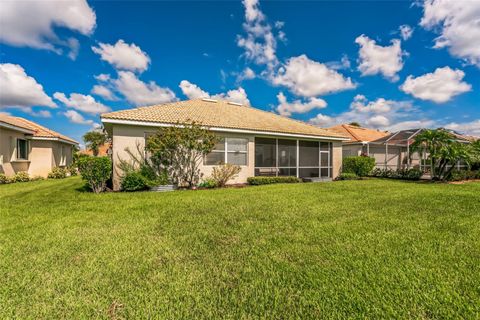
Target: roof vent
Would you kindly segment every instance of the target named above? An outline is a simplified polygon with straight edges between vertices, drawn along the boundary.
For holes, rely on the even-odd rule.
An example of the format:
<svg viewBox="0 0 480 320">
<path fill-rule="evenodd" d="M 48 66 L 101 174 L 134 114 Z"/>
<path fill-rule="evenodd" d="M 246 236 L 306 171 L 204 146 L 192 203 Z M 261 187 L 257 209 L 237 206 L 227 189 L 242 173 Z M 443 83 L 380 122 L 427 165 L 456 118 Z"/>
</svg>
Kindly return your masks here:
<svg viewBox="0 0 480 320">
<path fill-rule="evenodd" d="M 244 105 L 241 103 L 234 102 L 228 101 L 227 103 L 231 105 L 242 106 Z"/>
<path fill-rule="evenodd" d="M 219 100 L 207 98 L 203 98 L 200 100 L 207 102 L 211 102 L 215 103 Z"/>
</svg>

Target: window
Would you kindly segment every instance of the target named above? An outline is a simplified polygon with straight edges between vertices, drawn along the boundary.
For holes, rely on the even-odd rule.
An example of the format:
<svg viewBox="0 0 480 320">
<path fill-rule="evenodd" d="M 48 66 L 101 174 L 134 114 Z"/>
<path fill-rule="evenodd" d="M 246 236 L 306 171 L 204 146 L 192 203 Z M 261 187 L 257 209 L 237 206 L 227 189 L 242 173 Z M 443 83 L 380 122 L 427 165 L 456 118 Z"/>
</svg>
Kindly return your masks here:
<svg viewBox="0 0 480 320">
<path fill-rule="evenodd" d="M 16 159 L 19 160 L 28 160 L 28 141 L 24 139 L 17 139 L 17 150 Z"/>
<path fill-rule="evenodd" d="M 204 165 L 218 165 L 224 163 L 228 163 L 236 165 L 245 166 L 247 165 L 248 151 L 247 153 L 248 143 L 248 139 L 238 138 L 222 138 L 215 146 L 213 150 L 208 154 L 206 156 L 204 160 Z"/>
<path fill-rule="evenodd" d="M 60 148 L 60 157 L 59 166 L 66 166 L 66 160 L 65 147 L 62 145 Z"/>
</svg>

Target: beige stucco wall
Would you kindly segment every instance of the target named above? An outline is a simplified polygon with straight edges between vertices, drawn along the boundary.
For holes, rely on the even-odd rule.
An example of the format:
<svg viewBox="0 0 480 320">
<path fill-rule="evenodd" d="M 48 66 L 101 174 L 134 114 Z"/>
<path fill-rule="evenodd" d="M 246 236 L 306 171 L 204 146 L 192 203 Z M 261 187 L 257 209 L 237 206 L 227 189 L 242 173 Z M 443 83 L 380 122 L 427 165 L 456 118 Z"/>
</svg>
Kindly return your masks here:
<svg viewBox="0 0 480 320">
<path fill-rule="evenodd" d="M 125 150 L 128 148 L 137 154 L 137 143 L 139 150 L 144 150 L 145 144 L 145 136 L 149 133 L 154 133 L 157 128 L 151 127 L 120 125 L 115 124 L 111 129 L 112 139 L 113 182 L 113 187 L 115 191 L 120 189 L 122 173 L 118 166 L 121 160 L 129 160 L 130 156 Z M 255 135 L 250 134 L 232 133 L 216 133 L 220 136 L 225 137 L 243 138 L 248 139 L 247 159 L 248 159 L 247 165 L 241 167 L 241 171 L 236 179 L 229 182 L 231 183 L 246 183 L 248 177 L 254 176 L 255 154 L 255 147 L 254 143 Z M 342 146 L 341 142 L 333 142 L 333 150 L 332 177 L 334 178 L 340 173 L 342 162 Z M 204 177 L 210 176 L 214 166 L 207 166 L 202 163 L 200 169 Z"/>
<path fill-rule="evenodd" d="M 342 149 L 342 155 L 343 157 L 352 156 L 360 156 L 362 152 L 362 145 L 360 144 L 343 144 Z"/>
<path fill-rule="evenodd" d="M 72 162 L 72 145 L 58 141 L 38 140 L 32 140 L 30 136 L 25 135 L 24 133 L 4 128 L 0 128 L 0 156 L 4 162 L 0 166 L 0 173 L 4 173 L 8 176 L 12 176 L 16 173 L 22 171 L 26 171 L 31 177 L 38 176 L 46 177 L 53 167 L 60 165 L 60 148 L 63 146 L 66 158 L 66 166 Z M 29 149 L 28 160 L 16 160 L 16 139 L 19 138 L 29 140 Z"/>
<path fill-rule="evenodd" d="M 25 133 L 4 128 L 0 128 L 0 155 L 1 159 L 0 164 L 0 173 L 4 173 L 8 176 L 13 176 L 16 172 L 23 171 L 28 171 L 29 163 L 28 161 L 20 160 L 16 160 L 16 138 L 25 139 Z"/>
</svg>

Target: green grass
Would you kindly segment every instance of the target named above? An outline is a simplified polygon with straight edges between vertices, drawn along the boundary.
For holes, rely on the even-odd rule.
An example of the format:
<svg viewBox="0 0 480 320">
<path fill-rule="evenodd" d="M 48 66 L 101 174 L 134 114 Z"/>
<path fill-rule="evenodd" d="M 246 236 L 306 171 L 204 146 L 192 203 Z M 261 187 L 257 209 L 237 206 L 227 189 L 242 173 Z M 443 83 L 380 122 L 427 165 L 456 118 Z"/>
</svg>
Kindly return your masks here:
<svg viewBox="0 0 480 320">
<path fill-rule="evenodd" d="M 97 195 L 81 191 L 82 182 L 78 177 L 58 181 L 42 181 L 0 186 L 0 319 L 147 318 L 319 318 L 414 318 L 425 319 L 456 318 L 472 319 L 480 317 L 480 183 L 452 185 L 375 180 L 264 186 L 239 189 L 184 191 L 169 193 L 110 193 Z"/>
</svg>

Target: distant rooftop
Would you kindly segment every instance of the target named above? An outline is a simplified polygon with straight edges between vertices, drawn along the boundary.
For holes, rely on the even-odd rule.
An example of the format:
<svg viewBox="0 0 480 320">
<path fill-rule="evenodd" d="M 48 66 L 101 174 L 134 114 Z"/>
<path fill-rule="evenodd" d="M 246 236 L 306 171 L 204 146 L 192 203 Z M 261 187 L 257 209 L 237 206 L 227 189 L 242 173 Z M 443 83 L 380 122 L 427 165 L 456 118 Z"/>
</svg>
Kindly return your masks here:
<svg viewBox="0 0 480 320">
<path fill-rule="evenodd" d="M 328 130 L 350 137 L 351 141 L 346 143 L 355 143 L 368 142 L 376 140 L 384 137 L 390 134 L 388 131 L 383 131 L 375 129 L 371 129 L 347 124 L 342 124 L 329 128 Z"/>
</svg>

